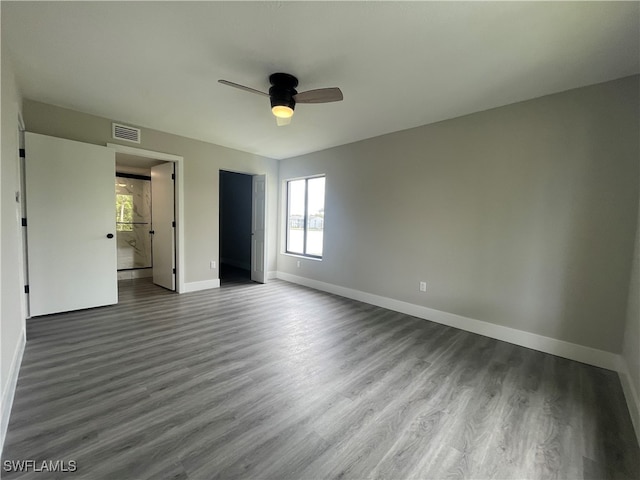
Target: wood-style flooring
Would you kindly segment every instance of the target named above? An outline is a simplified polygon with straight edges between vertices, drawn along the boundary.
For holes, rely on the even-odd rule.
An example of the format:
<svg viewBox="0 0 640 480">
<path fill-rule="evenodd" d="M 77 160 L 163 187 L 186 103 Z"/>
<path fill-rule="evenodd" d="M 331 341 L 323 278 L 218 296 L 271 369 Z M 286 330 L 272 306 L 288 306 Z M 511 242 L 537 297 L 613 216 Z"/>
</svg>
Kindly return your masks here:
<svg viewBox="0 0 640 480">
<path fill-rule="evenodd" d="M 3 454 L 2 478 L 173 479 L 438 479 L 451 478 L 546 479 L 640 479 L 640 454 L 617 374 L 409 316 L 280 281 L 263 284 L 224 281 L 220 289 L 177 295 L 142 280 L 122 281 L 118 305 L 28 320 L 28 338 Z M 76 461 L 75 474 L 7 473 L 5 460 Z"/>
</svg>

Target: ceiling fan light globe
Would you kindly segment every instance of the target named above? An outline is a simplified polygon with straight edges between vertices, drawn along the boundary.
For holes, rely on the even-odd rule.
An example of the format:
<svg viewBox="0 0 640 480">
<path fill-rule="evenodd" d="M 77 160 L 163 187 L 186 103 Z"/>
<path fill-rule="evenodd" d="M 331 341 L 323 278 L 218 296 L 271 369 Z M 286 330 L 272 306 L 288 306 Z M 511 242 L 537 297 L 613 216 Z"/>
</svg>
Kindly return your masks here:
<svg viewBox="0 0 640 480">
<path fill-rule="evenodd" d="M 293 116 L 294 110 L 288 106 L 282 105 L 276 105 L 272 107 L 272 111 L 273 115 L 279 118 L 290 118 Z"/>
</svg>

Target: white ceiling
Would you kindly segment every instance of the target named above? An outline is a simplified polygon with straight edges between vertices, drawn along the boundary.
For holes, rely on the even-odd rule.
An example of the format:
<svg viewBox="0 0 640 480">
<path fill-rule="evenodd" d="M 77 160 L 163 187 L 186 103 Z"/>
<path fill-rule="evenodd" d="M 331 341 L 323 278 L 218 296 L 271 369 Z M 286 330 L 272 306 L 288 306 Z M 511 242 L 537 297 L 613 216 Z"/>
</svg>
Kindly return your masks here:
<svg viewBox="0 0 640 480">
<path fill-rule="evenodd" d="M 2 41 L 9 49 L 24 97 L 274 158 L 289 157 L 540 96 L 639 73 L 639 2 L 295 2 L 2 2 Z M 299 91 L 339 85 L 344 94 L 344 102 L 319 105 L 298 105 L 291 126 L 277 128 L 267 99 L 216 83 L 220 78 L 267 91 L 269 74 L 280 70 L 299 77 Z"/>
</svg>

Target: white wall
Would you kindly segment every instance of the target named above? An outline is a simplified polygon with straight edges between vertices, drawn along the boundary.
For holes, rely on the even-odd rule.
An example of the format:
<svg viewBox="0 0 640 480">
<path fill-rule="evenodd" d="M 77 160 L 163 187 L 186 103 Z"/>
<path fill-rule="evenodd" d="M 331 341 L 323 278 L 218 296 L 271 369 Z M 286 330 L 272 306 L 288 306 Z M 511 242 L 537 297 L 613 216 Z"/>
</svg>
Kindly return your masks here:
<svg viewBox="0 0 640 480">
<path fill-rule="evenodd" d="M 297 269 L 297 258 L 283 254 L 283 235 L 280 231 L 278 269 L 286 275 L 294 275 L 542 336 L 610 352 L 621 353 L 633 245 L 638 215 L 638 92 L 639 76 L 573 90 L 281 161 L 279 180 L 326 173 L 325 248 L 323 261 L 303 260 Z M 418 291 L 418 281 L 427 281 L 427 294 Z"/>
<path fill-rule="evenodd" d="M 112 140 L 111 135 L 111 120 L 25 99 L 23 108 L 27 131 L 101 145 L 109 142 L 177 155 L 184 157 L 185 249 L 185 283 L 204 284 L 219 278 L 218 269 L 210 270 L 210 261 L 214 259 L 219 267 L 219 169 L 256 174 L 267 174 L 267 223 L 276 226 L 277 211 L 278 161 L 204 142 L 153 130 L 142 128 L 140 145 Z M 276 271 L 276 247 L 277 231 L 273 227 L 268 234 L 268 271 Z M 116 119 L 126 124 L 126 120 Z"/>
<path fill-rule="evenodd" d="M 0 175 L 1 179 L 0 196 L 1 219 L 0 262 L 1 269 L 0 320 L 0 376 L 1 400 L 0 411 L 2 415 L 0 427 L 0 451 L 3 445 L 19 367 L 25 340 L 25 314 L 23 310 L 23 298 L 22 251 L 20 217 L 20 207 L 15 198 L 16 191 L 20 191 L 19 178 L 19 157 L 18 116 L 21 109 L 21 98 L 15 82 L 12 66 L 3 44 L 1 58 L 1 128 Z"/>
</svg>

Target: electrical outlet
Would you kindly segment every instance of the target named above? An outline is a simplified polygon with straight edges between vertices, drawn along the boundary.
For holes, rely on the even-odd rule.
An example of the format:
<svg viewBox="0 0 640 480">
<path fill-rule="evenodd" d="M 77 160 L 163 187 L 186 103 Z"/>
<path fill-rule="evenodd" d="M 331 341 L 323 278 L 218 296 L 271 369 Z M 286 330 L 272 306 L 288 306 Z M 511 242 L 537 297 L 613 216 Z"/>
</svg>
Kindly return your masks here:
<svg viewBox="0 0 640 480">
<path fill-rule="evenodd" d="M 422 292 L 426 292 L 426 282 L 422 281 L 420 281 L 419 284 L 419 290 Z"/>
<path fill-rule="evenodd" d="M 299 259 L 297 262 L 297 268 L 300 268 L 301 267 L 301 263 Z"/>
<path fill-rule="evenodd" d="M 211 261 L 210 264 L 210 269 L 215 269 L 216 267 L 216 261 Z"/>
</svg>

